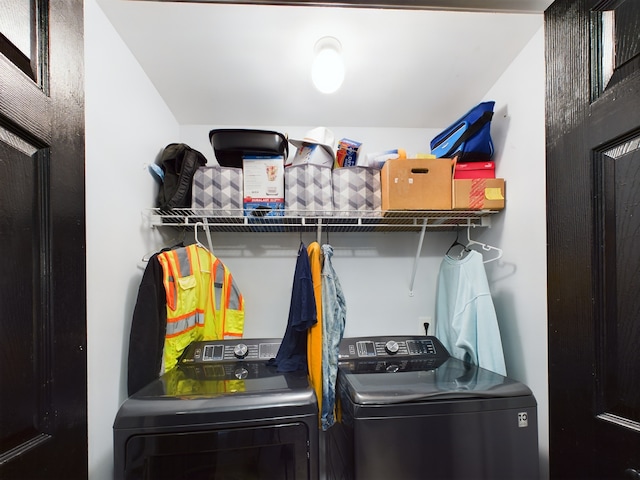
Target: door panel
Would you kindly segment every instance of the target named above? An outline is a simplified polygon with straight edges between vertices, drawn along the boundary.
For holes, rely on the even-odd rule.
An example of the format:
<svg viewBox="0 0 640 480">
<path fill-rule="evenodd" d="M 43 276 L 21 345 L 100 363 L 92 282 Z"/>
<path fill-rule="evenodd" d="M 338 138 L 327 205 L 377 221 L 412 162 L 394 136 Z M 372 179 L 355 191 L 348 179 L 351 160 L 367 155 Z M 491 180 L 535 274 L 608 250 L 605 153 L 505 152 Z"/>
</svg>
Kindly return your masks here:
<svg viewBox="0 0 640 480">
<path fill-rule="evenodd" d="M 632 0 L 557 0 L 545 13 L 547 69 L 547 165 L 550 419 L 550 470 L 552 478 L 626 478 L 634 470 L 640 471 L 640 351 L 637 347 L 640 335 L 640 212 L 640 3 Z"/>
<path fill-rule="evenodd" d="M 0 363 L 0 478 L 83 478 L 87 476 L 85 262 L 84 253 L 84 137 L 82 73 L 82 2 L 69 1 L 48 2 L 44 0 L 10 0 L 0 4 L 0 243 L 2 247 L 0 258 Z"/>
<path fill-rule="evenodd" d="M 0 190 L 0 242 L 11 255 L 0 256 L 0 271 L 5 272 L 0 279 L 0 310 L 3 314 L 0 324 L 0 376 L 4 391 L 0 399 L 0 444 L 4 453 L 27 442 L 34 442 L 37 437 L 43 439 L 48 436 L 43 427 L 47 420 L 41 416 L 40 400 L 45 392 L 41 386 L 48 385 L 47 378 L 38 371 L 32 359 L 41 357 L 42 343 L 39 326 L 44 327 L 47 321 L 41 317 L 42 310 L 33 307 L 42 304 L 40 296 L 40 247 L 38 214 L 39 210 L 35 196 L 38 175 L 37 156 L 31 157 L 34 152 L 12 148 L 5 143 L 0 143 L 0 179 L 20 179 L 14 182 L 4 181 Z M 10 135 L 5 131 L 5 137 Z"/>
</svg>

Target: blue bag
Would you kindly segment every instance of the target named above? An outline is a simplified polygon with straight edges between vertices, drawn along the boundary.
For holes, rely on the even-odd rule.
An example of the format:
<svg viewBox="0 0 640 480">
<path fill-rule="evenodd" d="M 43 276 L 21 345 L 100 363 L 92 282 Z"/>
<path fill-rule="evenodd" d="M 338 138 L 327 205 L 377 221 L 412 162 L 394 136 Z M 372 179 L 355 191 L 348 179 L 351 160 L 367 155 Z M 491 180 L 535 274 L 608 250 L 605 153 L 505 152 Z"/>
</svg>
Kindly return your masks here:
<svg viewBox="0 0 640 480">
<path fill-rule="evenodd" d="M 493 157 L 494 148 L 490 132 L 490 122 L 493 115 L 494 101 L 488 101 L 479 104 L 433 139 L 430 143 L 432 153 L 438 158 L 449 158 L 458 157 L 459 162 L 488 161 Z"/>
</svg>

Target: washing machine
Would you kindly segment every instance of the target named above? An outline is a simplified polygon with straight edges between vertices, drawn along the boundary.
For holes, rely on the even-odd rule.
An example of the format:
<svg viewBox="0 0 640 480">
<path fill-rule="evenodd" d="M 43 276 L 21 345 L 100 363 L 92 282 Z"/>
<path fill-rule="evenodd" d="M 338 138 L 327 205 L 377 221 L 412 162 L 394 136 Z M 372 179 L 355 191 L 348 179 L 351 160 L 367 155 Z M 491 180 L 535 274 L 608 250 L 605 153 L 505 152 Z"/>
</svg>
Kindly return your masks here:
<svg viewBox="0 0 640 480">
<path fill-rule="evenodd" d="M 537 421 L 537 403 L 530 389 L 522 383 L 451 357 L 437 337 L 391 336 L 387 337 L 347 338 L 341 341 L 336 394 L 339 421 L 324 434 L 327 478 L 331 480 L 369 480 L 384 479 L 423 480 L 434 479 L 513 480 L 538 479 L 539 467 Z"/>
<path fill-rule="evenodd" d="M 120 408 L 114 422 L 114 478 L 119 479 L 226 479 L 317 480 L 319 474 L 318 461 L 318 412 L 317 399 L 305 373 L 280 373 L 267 364 L 268 359 L 276 357 L 281 339 L 243 339 L 201 342 L 195 342 L 188 346 L 175 368 L 127 399 Z"/>
</svg>

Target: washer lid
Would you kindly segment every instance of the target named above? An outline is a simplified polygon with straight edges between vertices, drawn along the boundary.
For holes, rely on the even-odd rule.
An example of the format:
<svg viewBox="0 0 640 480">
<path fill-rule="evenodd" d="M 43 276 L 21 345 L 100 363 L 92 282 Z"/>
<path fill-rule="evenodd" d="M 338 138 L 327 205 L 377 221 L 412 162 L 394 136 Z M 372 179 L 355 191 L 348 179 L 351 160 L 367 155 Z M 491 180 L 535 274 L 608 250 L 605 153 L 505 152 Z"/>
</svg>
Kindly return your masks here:
<svg viewBox="0 0 640 480">
<path fill-rule="evenodd" d="M 370 360 L 358 360 L 341 363 L 339 367 L 339 383 L 355 404 L 379 405 L 441 400 L 446 399 L 495 398 L 531 396 L 532 392 L 526 385 L 488 370 L 451 358 L 428 365 L 423 359 L 395 359 Z"/>
<path fill-rule="evenodd" d="M 264 362 L 239 362 L 230 364 L 177 366 L 127 399 L 120 408 L 114 423 L 114 429 L 133 428 L 146 429 L 229 422 L 247 421 L 295 415 L 317 415 L 317 402 L 314 389 L 310 386 L 305 372 L 278 373 L 275 367 L 267 367 Z"/>
</svg>

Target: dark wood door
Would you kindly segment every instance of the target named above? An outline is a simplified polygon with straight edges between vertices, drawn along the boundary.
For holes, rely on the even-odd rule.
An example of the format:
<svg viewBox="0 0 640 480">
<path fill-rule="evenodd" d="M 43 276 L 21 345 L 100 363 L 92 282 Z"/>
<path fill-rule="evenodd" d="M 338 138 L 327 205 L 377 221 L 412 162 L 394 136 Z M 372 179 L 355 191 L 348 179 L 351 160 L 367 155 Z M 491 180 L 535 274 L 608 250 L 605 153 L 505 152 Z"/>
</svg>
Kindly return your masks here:
<svg viewBox="0 0 640 480">
<path fill-rule="evenodd" d="M 601 479 L 612 478 L 640 478 L 640 3 L 636 0 L 558 0 L 545 12 L 547 108 L 547 171 L 550 459 L 551 478 Z"/>
<path fill-rule="evenodd" d="M 0 479 L 87 478 L 85 241 L 84 176 L 83 18 L 82 2 L 74 0 L 12 0 L 0 2 L 0 378 Z"/>
</svg>

